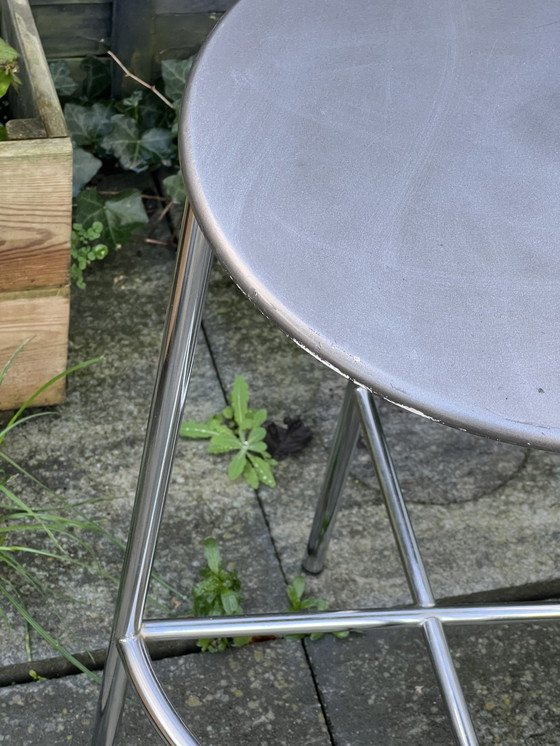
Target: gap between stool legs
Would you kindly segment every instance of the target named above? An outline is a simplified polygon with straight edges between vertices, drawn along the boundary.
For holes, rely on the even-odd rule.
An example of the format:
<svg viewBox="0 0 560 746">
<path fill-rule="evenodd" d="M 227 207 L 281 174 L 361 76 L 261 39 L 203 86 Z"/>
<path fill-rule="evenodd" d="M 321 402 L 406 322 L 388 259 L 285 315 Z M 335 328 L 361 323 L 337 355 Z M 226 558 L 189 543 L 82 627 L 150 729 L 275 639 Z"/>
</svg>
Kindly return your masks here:
<svg viewBox="0 0 560 746">
<path fill-rule="evenodd" d="M 373 396 L 368 390 L 355 386 L 355 398 L 363 429 L 374 465 L 409 586 L 415 603 L 424 608 L 435 606 L 435 601 L 398 481 L 393 463 L 385 439 Z M 459 682 L 440 620 L 433 616 L 421 624 L 440 690 L 458 743 L 462 746 L 477 746 L 478 742 L 463 693 Z"/>
<path fill-rule="evenodd" d="M 212 258 L 212 251 L 200 231 L 191 210 L 187 209 L 184 216 L 179 243 L 177 260 L 145 442 L 120 585 L 112 632 L 99 700 L 92 746 L 113 746 L 117 735 L 126 693 L 128 677 L 119 653 L 119 640 L 137 636 L 140 630 L 161 519 L 168 487 L 181 418 L 192 368 Z M 183 743 L 199 743 L 194 739 Z"/>
</svg>

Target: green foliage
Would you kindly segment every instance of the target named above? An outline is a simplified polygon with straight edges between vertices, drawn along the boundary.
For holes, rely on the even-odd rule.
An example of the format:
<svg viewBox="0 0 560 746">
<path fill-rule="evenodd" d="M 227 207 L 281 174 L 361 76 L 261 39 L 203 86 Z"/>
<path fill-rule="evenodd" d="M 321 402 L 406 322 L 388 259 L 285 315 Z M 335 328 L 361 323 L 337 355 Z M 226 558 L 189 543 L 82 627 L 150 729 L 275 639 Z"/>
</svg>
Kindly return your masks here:
<svg viewBox="0 0 560 746">
<path fill-rule="evenodd" d="M 109 250 L 106 244 L 97 242 L 103 231 L 103 226 L 101 222 L 95 221 L 89 229 L 85 229 L 83 225 L 79 223 L 74 223 L 72 227 L 71 236 L 71 256 L 73 261 L 71 267 L 71 278 L 79 288 L 85 288 L 85 283 L 83 275 L 84 270 L 94 261 L 103 259 L 107 254 Z"/>
<path fill-rule="evenodd" d="M 70 102 L 65 105 L 64 110 L 65 119 L 74 144 L 79 147 L 100 145 L 102 138 L 110 132 L 112 127 L 111 118 L 115 112 L 114 106 L 109 102 L 97 102 L 89 106 Z"/>
<path fill-rule="evenodd" d="M 193 605 L 191 615 L 198 617 L 213 617 L 238 615 L 243 613 L 241 605 L 242 595 L 241 584 L 236 571 L 227 569 L 223 566 L 219 547 L 215 539 L 209 538 L 204 541 L 204 554 L 207 564 L 200 572 L 202 580 L 194 586 L 192 591 Z M 290 605 L 287 612 L 299 612 L 305 610 L 325 611 L 328 607 L 324 599 L 314 598 L 304 599 L 305 585 L 304 577 L 299 575 L 286 589 Z M 218 638 L 197 640 L 197 644 L 204 652 L 218 652 L 230 647 L 241 647 L 251 642 L 252 637 L 241 637 L 237 638 Z M 349 630 L 331 633 L 338 638 L 346 638 L 349 634 Z M 286 635 L 288 639 L 298 640 L 308 636 L 307 635 Z M 308 635 L 312 641 L 323 637 L 322 633 Z"/>
<path fill-rule="evenodd" d="M 76 197 L 90 180 L 97 174 L 102 164 L 101 160 L 96 157 L 90 152 L 83 148 L 77 147 L 74 143 L 73 148 L 73 197 Z"/>
<path fill-rule="evenodd" d="M 115 195 L 103 195 L 94 189 L 86 189 L 77 196 L 75 204 L 75 220 L 87 229 L 91 228 L 95 223 L 100 223 L 102 227 L 100 238 L 102 243 L 106 244 L 109 249 L 119 249 L 129 240 L 133 231 L 147 222 L 148 219 L 144 209 L 140 192 L 136 189 L 130 189 L 124 190 Z"/>
<path fill-rule="evenodd" d="M 34 629 L 46 642 L 81 671 L 98 681 L 98 677 L 92 673 L 44 628 L 28 610 L 21 594 L 20 586 L 24 585 L 38 593 L 40 598 L 46 603 L 53 593 L 25 563 L 24 557 L 39 557 L 68 566 L 96 570 L 104 574 L 91 546 L 81 535 L 86 532 L 105 532 L 99 525 L 73 513 L 72 505 L 62 498 L 36 509 L 18 497 L 11 485 L 16 483 L 16 474 L 8 474 L 4 468 L 0 468 L 0 594 L 20 615 L 29 627 Z M 91 360 L 74 367 L 56 376 L 41 387 L 17 410 L 5 426 L 0 429 L 0 447 L 11 430 L 23 423 L 49 413 L 44 411 L 26 416 L 25 411 L 41 393 L 61 378 L 98 360 Z M 14 353 L 0 372 L 0 385 L 4 380 L 17 357 L 27 343 L 23 343 Z M 72 545 L 85 551 L 89 561 L 78 560 L 69 549 Z M 0 460 L 22 471 L 4 452 L 0 450 Z"/>
<path fill-rule="evenodd" d="M 71 277 L 82 290 L 86 285 L 83 274 L 84 270 L 94 261 L 105 259 L 110 250 L 119 249 L 129 241 L 134 230 L 147 222 L 148 218 L 143 206 L 140 192 L 135 189 L 124 190 L 115 195 L 103 195 L 94 189 L 86 189 L 76 196 L 74 216 L 76 221 L 73 225 L 71 237 Z"/>
<path fill-rule="evenodd" d="M 162 63 L 162 75 L 165 95 L 174 103 L 181 101 L 189 75 L 193 65 L 194 57 L 183 60 L 164 60 Z"/>
<path fill-rule="evenodd" d="M 228 570 L 223 566 L 220 551 L 217 543 L 214 539 L 210 538 L 204 541 L 204 554 L 207 564 L 200 572 L 202 580 L 193 587 L 192 594 L 193 602 L 192 615 L 204 617 L 211 616 L 237 615 L 242 613 L 241 601 L 242 597 L 240 581 L 235 570 Z M 221 638 L 197 640 L 197 644 L 204 652 L 218 652 L 230 647 L 241 647 L 250 641 L 250 637 L 240 637 L 236 638 Z"/>
<path fill-rule="evenodd" d="M 60 97 L 66 97 L 70 96 L 76 92 L 79 86 L 70 73 L 69 65 L 63 60 L 57 60 L 49 63 L 50 72 L 57 92 Z"/>
<path fill-rule="evenodd" d="M 183 179 L 181 173 L 178 172 L 164 178 L 163 181 L 164 190 L 173 203 L 183 205 L 186 201 L 187 197 Z"/>
<path fill-rule="evenodd" d="M 286 589 L 287 594 L 290 605 L 287 611 L 292 612 L 297 612 L 306 610 L 325 611 L 328 609 L 328 605 L 324 599 L 316 598 L 303 598 L 305 591 L 305 580 L 303 576 L 299 575 L 294 580 Z M 341 638 L 348 637 L 350 631 L 344 630 L 331 633 L 336 637 Z M 324 633 L 314 633 L 308 636 L 312 640 L 316 640 L 322 638 Z M 288 639 L 302 639 L 307 635 L 288 635 Z"/>
<path fill-rule="evenodd" d="M 71 275 L 79 288 L 85 287 L 84 271 L 92 261 L 102 258 L 101 244 L 111 251 L 127 242 L 136 228 L 146 223 L 148 219 L 138 192 L 132 189 L 107 197 L 92 189 L 82 190 L 96 175 L 105 161 L 114 159 L 123 170 L 141 172 L 165 166 L 178 169 L 178 155 L 176 139 L 178 107 L 193 60 L 167 60 L 161 65 L 165 91 L 174 104 L 171 108 L 149 90 L 139 90 L 120 100 L 107 99 L 110 86 L 109 67 L 94 56 L 83 60 L 80 66 L 79 80 L 74 79 L 66 61 L 51 62 L 51 71 L 59 96 L 65 101 L 64 113 L 74 146 L 73 175 L 73 194 L 76 199 L 74 222 L 81 227 L 74 227 Z M 182 176 L 178 172 L 164 179 L 164 188 L 171 200 L 182 205 L 186 198 Z M 99 235 L 88 234 L 94 223 L 103 225 Z M 98 237 L 100 241 L 97 246 L 92 244 Z"/>
<path fill-rule="evenodd" d="M 4 96 L 11 86 L 17 87 L 21 82 L 17 75 L 18 69 L 18 52 L 0 38 L 0 99 Z"/>
<path fill-rule="evenodd" d="M 204 423 L 189 421 L 183 424 L 180 429 L 180 436 L 196 439 L 210 439 L 208 453 L 218 454 L 236 452 L 228 465 L 228 476 L 233 480 L 242 475 L 248 485 L 256 489 L 262 483 L 273 488 L 276 484 L 271 469 L 278 463 L 269 455 L 265 441 L 266 431 L 262 425 L 267 417 L 266 409 L 253 410 L 248 407 L 249 397 L 248 385 L 244 378 L 236 377 L 229 398 L 229 405 L 224 408 L 221 413 L 213 416 Z"/>
<path fill-rule="evenodd" d="M 4 441 L 13 429 L 37 418 L 52 415 L 51 411 L 26 414 L 27 410 L 42 392 L 59 380 L 100 360 L 96 358 L 72 367 L 48 381 L 30 396 L 28 400 L 16 411 L 5 425 L 0 427 L 0 596 L 12 606 L 30 629 L 34 629 L 43 640 L 77 668 L 99 683 L 99 678 L 78 660 L 31 614 L 25 602 L 23 589 L 32 590 L 49 608 L 49 614 L 58 614 L 58 598 L 40 576 L 34 573 L 26 559 L 40 558 L 50 561 L 53 573 L 59 566 L 61 572 L 68 572 L 69 568 L 93 572 L 117 585 L 119 581 L 104 570 L 92 546 L 85 537 L 98 535 L 124 552 L 125 544 L 108 531 L 101 523 L 86 516 L 83 509 L 87 502 L 73 502 L 53 492 L 9 456 L 2 448 Z M 41 499 L 41 508 L 34 507 L 17 495 L 16 488 L 22 478 L 36 488 Z M 0 373 L 0 386 L 9 373 L 17 357 L 27 344 L 28 340 L 16 349 Z M 177 598 L 187 601 L 183 594 L 154 573 L 154 580 Z M 149 597 L 149 604 L 167 612 L 166 606 Z M 0 607 L 0 617 L 6 618 L 6 614 Z M 85 554 L 85 561 L 78 557 Z M 45 496 L 50 499 L 45 504 Z"/>
<path fill-rule="evenodd" d="M 81 62 L 78 74 L 75 79 L 67 63 L 62 60 L 51 63 L 50 68 L 56 88 L 64 104 L 64 113 L 74 148 L 73 171 L 73 194 L 76 199 L 74 222 L 82 227 L 73 234 L 73 262 L 71 274 L 78 287 L 85 287 L 83 272 L 92 261 L 100 258 L 100 250 L 91 258 L 92 240 L 82 232 L 91 230 L 93 223 L 101 223 L 100 243 L 112 250 L 128 241 L 134 229 L 148 221 L 139 193 L 129 190 L 107 199 L 92 188 L 82 191 L 107 161 L 115 161 L 124 171 L 143 172 L 164 166 L 178 169 L 177 120 L 180 103 L 193 60 L 167 60 L 162 63 L 163 87 L 172 104 L 168 105 L 151 91 L 143 88 L 119 100 L 109 100 L 110 70 L 105 63 L 94 57 L 87 57 Z M 187 198 L 179 170 L 163 180 L 164 190 L 173 202 L 183 204 Z"/>
</svg>

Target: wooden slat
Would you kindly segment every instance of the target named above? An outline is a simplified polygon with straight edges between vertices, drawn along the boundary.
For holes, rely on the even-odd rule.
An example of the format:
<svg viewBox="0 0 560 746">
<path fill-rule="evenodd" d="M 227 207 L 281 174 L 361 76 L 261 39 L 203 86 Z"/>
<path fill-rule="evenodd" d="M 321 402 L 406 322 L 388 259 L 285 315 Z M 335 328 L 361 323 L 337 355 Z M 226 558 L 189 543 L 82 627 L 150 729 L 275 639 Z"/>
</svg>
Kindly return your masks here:
<svg viewBox="0 0 560 746">
<path fill-rule="evenodd" d="M 206 37 L 219 19 L 219 14 L 194 13 L 179 15 L 157 15 L 154 20 L 154 49 L 158 50 L 156 56 L 156 62 L 159 63 L 163 59 L 185 58 L 197 52 Z"/>
<path fill-rule="evenodd" d="M 156 14 L 175 14 L 179 15 L 195 13 L 212 13 L 217 12 L 222 13 L 232 6 L 237 0 L 155 0 L 155 10 Z"/>
<path fill-rule="evenodd" d="M 11 0 L 2 4 L 2 35 L 21 55 L 21 77 L 23 82 L 20 93 L 14 97 L 17 106 L 16 115 L 21 118 L 40 118 L 43 122 L 48 137 L 67 137 L 68 133 L 63 115 L 31 11 L 27 0 Z"/>
<path fill-rule="evenodd" d="M 100 3 L 95 2 L 86 4 L 37 5 L 33 7 L 33 12 L 46 55 L 50 59 L 65 57 L 96 55 L 105 53 L 110 43 L 112 3 L 108 2 Z"/>
<path fill-rule="evenodd" d="M 67 344 L 69 309 L 69 297 L 67 288 L 40 294 L 32 292 L 18 296 L 0 294 L 0 371 L 15 351 L 25 340 L 30 340 L 24 350 L 20 353 L 0 387 L 0 409 L 11 409 L 20 406 L 42 385 L 67 368 Z M 64 395 L 65 383 L 61 380 L 48 389 L 34 403 L 34 407 L 59 403 Z"/>
<path fill-rule="evenodd" d="M 30 0 L 30 6 L 34 9 L 43 6 L 50 6 L 81 5 L 106 4 L 108 0 Z"/>
<path fill-rule="evenodd" d="M 8 141 L 0 145 L 0 290 L 13 290 L 66 284 L 68 276 L 69 249 L 71 218 L 71 189 L 72 151 L 70 141 L 66 138 Z"/>
<path fill-rule="evenodd" d="M 113 5 L 111 49 L 122 62 L 138 76 L 144 80 L 148 81 L 152 78 L 153 40 L 152 28 L 153 24 L 153 17 L 152 0 L 117 0 Z M 122 72 L 118 66 L 113 66 L 113 92 L 115 96 L 133 90 L 137 86 L 129 78 L 125 78 Z"/>
</svg>

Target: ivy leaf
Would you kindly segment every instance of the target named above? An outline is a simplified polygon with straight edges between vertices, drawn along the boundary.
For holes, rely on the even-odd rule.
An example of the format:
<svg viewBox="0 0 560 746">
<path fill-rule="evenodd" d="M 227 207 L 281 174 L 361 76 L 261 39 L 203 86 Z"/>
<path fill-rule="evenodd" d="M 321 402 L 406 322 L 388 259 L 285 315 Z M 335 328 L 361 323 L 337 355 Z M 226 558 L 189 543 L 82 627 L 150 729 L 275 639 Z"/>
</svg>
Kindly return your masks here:
<svg viewBox="0 0 560 746">
<path fill-rule="evenodd" d="M 228 475 L 231 480 L 234 480 L 241 475 L 245 467 L 246 462 L 247 458 L 246 454 L 244 450 L 240 450 L 232 459 L 228 467 Z"/>
<path fill-rule="evenodd" d="M 73 103 L 67 103 L 64 108 L 64 116 L 73 141 L 77 146 L 94 145 L 100 142 L 102 138 L 110 132 L 113 126 L 112 121 L 114 110 L 111 105 L 107 103 L 98 102 L 90 106 L 84 106 Z"/>
<path fill-rule="evenodd" d="M 62 97 L 68 97 L 75 93 L 78 87 L 78 85 L 71 75 L 70 68 L 66 60 L 56 60 L 49 63 L 50 72 L 58 95 Z"/>
<path fill-rule="evenodd" d="M 103 226 L 101 241 L 111 248 L 118 248 L 128 241 L 134 229 L 146 223 L 148 219 L 142 201 L 140 192 L 135 189 L 125 190 L 116 195 L 105 198 L 93 189 L 86 189 L 77 196 L 75 222 L 81 223 L 85 228 L 89 228 L 94 222 L 99 221 Z"/>
<path fill-rule="evenodd" d="M 86 56 L 79 65 L 84 75 L 79 91 L 78 95 L 81 100 L 90 101 L 98 100 L 106 96 L 110 93 L 111 83 L 111 75 L 109 65 L 105 62 L 94 56 Z"/>
<path fill-rule="evenodd" d="M 239 376 L 235 380 L 230 395 L 230 402 L 233 409 L 234 419 L 237 425 L 241 427 L 247 414 L 249 395 L 249 391 L 247 382 L 243 377 Z"/>
<path fill-rule="evenodd" d="M 119 162 L 123 169 L 138 172 L 146 170 L 149 166 L 142 152 L 141 140 L 137 121 L 133 118 L 124 114 L 116 114 L 111 117 L 112 127 L 108 134 L 106 134 L 102 141 L 102 147 L 114 156 Z"/>
<path fill-rule="evenodd" d="M 209 538 L 204 541 L 204 555 L 210 570 L 215 574 L 219 572 L 221 561 L 221 556 L 218 544 L 215 539 Z"/>
<path fill-rule="evenodd" d="M 82 148 L 74 147 L 73 152 L 73 196 L 75 197 L 100 169 L 102 164 L 101 160 L 95 157 L 94 155 Z"/>
<path fill-rule="evenodd" d="M 187 59 L 181 60 L 166 60 L 162 61 L 162 74 L 165 94 L 170 100 L 174 102 L 182 99 L 185 88 L 194 60 L 194 55 Z"/>
<path fill-rule="evenodd" d="M 175 203 L 181 205 L 185 204 L 187 196 L 181 172 L 170 175 L 163 179 L 163 184 L 165 192 L 172 200 Z"/>
<path fill-rule="evenodd" d="M 7 137 L 5 125 L 1 124 L 0 125 L 0 142 L 7 141 Z"/>
<path fill-rule="evenodd" d="M 143 98 L 143 91 L 134 91 L 127 97 L 123 99 L 120 102 L 118 106 L 120 112 L 128 115 L 138 120 L 138 113 L 140 104 Z"/>
<path fill-rule="evenodd" d="M 170 166 L 177 153 L 176 141 L 169 129 L 159 128 L 155 127 L 147 130 L 142 134 L 141 139 L 142 154 L 147 160 L 159 165 Z"/>
<path fill-rule="evenodd" d="M 138 107 L 138 115 L 140 126 L 143 131 L 156 127 L 162 127 L 170 129 L 174 114 L 165 103 L 160 100 L 157 96 L 151 94 L 143 96 Z"/>
</svg>

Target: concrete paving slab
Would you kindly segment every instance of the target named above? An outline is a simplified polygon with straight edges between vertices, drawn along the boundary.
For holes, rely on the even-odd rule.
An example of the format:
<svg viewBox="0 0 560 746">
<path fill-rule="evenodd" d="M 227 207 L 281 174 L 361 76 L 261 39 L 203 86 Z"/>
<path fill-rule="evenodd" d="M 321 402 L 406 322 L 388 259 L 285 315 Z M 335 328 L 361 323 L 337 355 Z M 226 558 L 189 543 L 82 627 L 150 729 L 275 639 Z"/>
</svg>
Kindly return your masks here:
<svg viewBox="0 0 560 746">
<path fill-rule="evenodd" d="M 331 636 L 307 645 L 318 685 L 325 700 L 329 723 L 337 746 L 369 746 L 376 743 L 385 746 L 405 746 L 412 744 L 439 746 L 453 746 L 454 741 L 420 630 L 385 630 L 350 636 L 347 640 L 337 640 Z M 500 625 L 452 628 L 448 635 L 455 663 L 480 743 L 513 746 L 557 746 L 560 742 L 560 707 L 558 703 L 558 680 L 551 675 L 550 662 L 557 658 L 559 649 L 557 626 L 543 623 L 531 625 Z"/>
<path fill-rule="evenodd" d="M 156 662 L 155 668 L 165 688 L 178 710 L 205 746 L 221 746 L 226 743 L 236 746 L 269 746 L 292 743 L 304 743 L 308 746 L 327 746 L 331 743 L 316 694 L 313 682 L 299 643 L 277 640 L 219 654 L 196 654 Z M 90 746 L 98 687 L 81 675 L 0 689 L 0 742 L 16 746 L 27 746 L 39 739 L 51 746 Z M 124 746 L 155 746 L 161 742 L 149 725 L 141 707 L 134 702 L 127 705 L 118 743 Z"/>
</svg>

